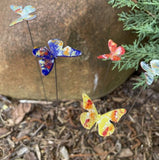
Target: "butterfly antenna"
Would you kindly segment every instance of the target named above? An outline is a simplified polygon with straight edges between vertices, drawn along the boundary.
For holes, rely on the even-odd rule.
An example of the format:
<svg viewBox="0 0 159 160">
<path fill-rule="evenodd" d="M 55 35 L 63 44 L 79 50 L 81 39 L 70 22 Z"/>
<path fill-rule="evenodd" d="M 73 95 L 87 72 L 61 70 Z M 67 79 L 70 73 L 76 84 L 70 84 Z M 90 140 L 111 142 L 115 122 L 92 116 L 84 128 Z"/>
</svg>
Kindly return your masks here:
<svg viewBox="0 0 159 160">
<path fill-rule="evenodd" d="M 123 121 L 125 120 L 130 112 L 134 106 L 137 100 L 143 91 L 144 89 L 144 87 L 142 87 L 139 92 L 134 101 L 132 105 L 128 111 L 125 115 L 125 118 L 124 116 Z"/>
<path fill-rule="evenodd" d="M 41 74 L 40 67 L 38 63 L 38 61 L 35 57 L 36 60 L 38 71 L 40 75 L 41 83 L 42 83 L 44 96 L 46 101 L 48 102 L 46 94 L 46 90 L 45 90 L 43 78 Z M 27 22 L 26 20 L 28 29 L 30 37 L 30 38 L 32 45 L 33 49 L 34 47 L 34 45 L 32 36 L 30 28 L 28 21 Z"/>
</svg>

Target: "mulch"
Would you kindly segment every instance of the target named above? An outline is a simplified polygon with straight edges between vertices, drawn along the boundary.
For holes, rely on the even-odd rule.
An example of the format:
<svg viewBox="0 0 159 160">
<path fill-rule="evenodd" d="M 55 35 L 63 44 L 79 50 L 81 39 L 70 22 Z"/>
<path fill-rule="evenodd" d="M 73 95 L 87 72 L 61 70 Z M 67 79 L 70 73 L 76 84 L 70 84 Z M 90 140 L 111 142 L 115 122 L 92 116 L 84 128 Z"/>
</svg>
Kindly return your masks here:
<svg viewBox="0 0 159 160">
<path fill-rule="evenodd" d="M 82 101 L 70 100 L 63 100 L 58 103 L 54 102 L 50 105 L 42 104 L 20 103 L 15 100 L 9 100 L 6 98 L 1 96 L 0 107 L 0 159 L 3 160 L 69 160 L 159 160 L 159 92 L 154 89 L 153 87 L 143 90 L 141 94 L 137 97 L 141 88 L 133 90 L 132 88 L 136 78 L 136 76 L 132 76 L 129 80 L 108 95 L 99 99 L 92 100 L 94 103 L 99 113 L 101 114 L 117 108 L 126 108 L 129 113 L 121 119 L 119 123 L 115 125 L 116 129 L 113 135 L 104 138 L 98 135 L 97 128 L 93 127 L 91 130 L 87 130 L 81 126 L 79 119 L 80 115 L 84 110 L 82 108 Z M 133 104 L 133 108 L 129 111 Z"/>
</svg>

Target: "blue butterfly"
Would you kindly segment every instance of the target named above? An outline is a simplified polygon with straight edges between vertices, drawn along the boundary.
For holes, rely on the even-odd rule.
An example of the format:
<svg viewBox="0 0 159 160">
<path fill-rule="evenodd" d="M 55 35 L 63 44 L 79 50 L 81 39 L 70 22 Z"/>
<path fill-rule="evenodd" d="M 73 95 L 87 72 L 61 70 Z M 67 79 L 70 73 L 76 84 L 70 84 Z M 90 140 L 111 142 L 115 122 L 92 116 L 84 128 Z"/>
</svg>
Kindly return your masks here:
<svg viewBox="0 0 159 160">
<path fill-rule="evenodd" d="M 40 48 L 34 48 L 32 52 L 33 52 L 33 55 L 40 58 L 43 58 L 39 60 L 40 68 L 41 66 L 41 71 L 44 76 L 47 76 L 51 71 L 53 67 L 54 63 L 54 59 L 58 57 L 73 57 L 80 56 L 82 54 L 81 51 L 74 49 L 68 46 L 67 46 L 63 48 L 63 41 L 56 39 L 51 39 L 53 40 L 49 40 L 48 43 L 50 50 L 46 47 Z"/>
<path fill-rule="evenodd" d="M 30 13 L 35 12 L 36 9 L 30 5 L 24 7 L 24 9 L 22 9 L 22 6 L 11 5 L 10 7 L 15 13 L 16 11 L 16 13 L 21 15 L 22 16 L 12 22 L 9 26 L 12 26 L 18 23 L 23 21 L 24 20 L 31 20 L 37 17 L 35 16 L 37 15 L 29 15 Z"/>
</svg>

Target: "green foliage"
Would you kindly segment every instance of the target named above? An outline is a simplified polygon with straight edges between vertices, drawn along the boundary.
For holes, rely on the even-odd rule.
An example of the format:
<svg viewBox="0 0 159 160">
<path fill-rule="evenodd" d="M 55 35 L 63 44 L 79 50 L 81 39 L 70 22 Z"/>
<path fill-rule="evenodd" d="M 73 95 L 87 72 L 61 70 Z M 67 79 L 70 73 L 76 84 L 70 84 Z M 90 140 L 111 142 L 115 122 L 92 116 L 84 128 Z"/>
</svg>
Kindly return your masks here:
<svg viewBox="0 0 159 160">
<path fill-rule="evenodd" d="M 126 51 L 126 53 L 121 57 L 121 61 L 113 62 L 114 64 L 114 68 L 118 67 L 119 70 L 134 68 L 137 70 L 139 66 L 140 60 L 144 61 L 148 63 L 153 59 L 159 59 L 159 0 L 109 0 L 109 2 L 108 3 L 112 5 L 112 7 L 122 8 L 124 7 L 128 7 L 129 9 L 118 14 L 119 16 L 119 20 L 123 22 L 124 28 L 124 30 L 130 30 L 134 33 L 136 34 L 136 38 L 133 43 L 134 44 L 127 45 L 123 45 Z M 140 86 L 144 86 L 145 81 L 145 77 L 141 74 L 141 79 L 135 83 L 135 88 L 139 87 Z"/>
<path fill-rule="evenodd" d="M 133 89 L 135 89 L 142 86 L 145 88 L 147 87 L 146 81 L 145 80 L 145 76 L 143 72 L 140 77 L 142 78 L 137 79 L 137 81 L 138 82 L 134 83 L 134 85 Z"/>
</svg>

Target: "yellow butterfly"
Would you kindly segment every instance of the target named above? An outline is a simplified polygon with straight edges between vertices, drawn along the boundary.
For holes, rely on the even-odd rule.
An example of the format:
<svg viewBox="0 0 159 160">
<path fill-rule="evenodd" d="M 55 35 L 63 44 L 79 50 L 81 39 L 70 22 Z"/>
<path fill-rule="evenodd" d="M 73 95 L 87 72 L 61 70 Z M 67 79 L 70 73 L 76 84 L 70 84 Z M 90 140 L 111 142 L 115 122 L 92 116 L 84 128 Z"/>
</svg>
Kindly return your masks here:
<svg viewBox="0 0 159 160">
<path fill-rule="evenodd" d="M 114 133 L 115 128 L 113 124 L 111 123 L 113 122 L 117 123 L 124 114 L 126 114 L 126 109 L 122 108 L 113 110 L 101 115 L 99 114 L 98 113 L 94 104 L 91 100 L 86 94 L 82 94 L 83 100 L 83 108 L 89 112 L 83 112 L 80 116 L 80 120 L 83 127 L 87 129 L 91 129 L 94 124 L 98 125 L 98 132 L 100 136 L 109 136 Z"/>
</svg>

